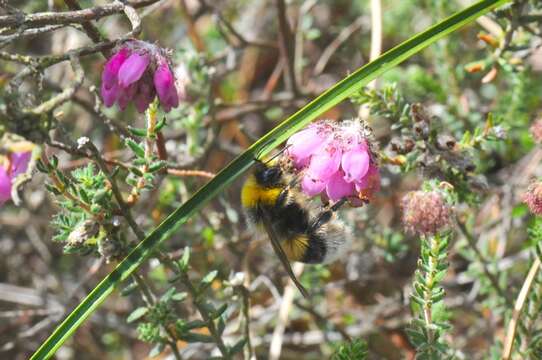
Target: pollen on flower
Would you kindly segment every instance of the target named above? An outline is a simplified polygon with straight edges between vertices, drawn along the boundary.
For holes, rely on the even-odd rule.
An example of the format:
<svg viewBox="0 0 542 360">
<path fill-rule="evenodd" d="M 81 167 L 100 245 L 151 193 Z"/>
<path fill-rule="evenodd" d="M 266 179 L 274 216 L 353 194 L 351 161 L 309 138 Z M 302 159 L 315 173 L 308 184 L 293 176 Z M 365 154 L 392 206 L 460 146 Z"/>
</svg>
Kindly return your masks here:
<svg viewBox="0 0 542 360">
<path fill-rule="evenodd" d="M 361 206 L 370 199 L 375 192 L 379 190 L 380 178 L 375 155 L 371 150 L 370 133 L 364 124 L 358 119 L 335 122 L 326 120 L 318 121 L 290 137 L 287 143 L 286 154 L 292 162 L 296 170 L 302 173 L 301 188 L 309 196 L 321 195 L 335 202 L 345 198 L 354 206 Z"/>
<path fill-rule="evenodd" d="M 110 107 L 117 103 L 120 109 L 124 110 L 130 102 L 133 102 L 137 110 L 142 113 L 148 108 L 157 95 L 163 110 L 167 112 L 179 105 L 180 98 L 184 97 L 184 82 L 176 82 L 167 52 L 156 45 L 137 40 L 131 40 L 123 44 L 107 62 L 102 73 L 101 95 L 105 106 Z"/>
<path fill-rule="evenodd" d="M 443 195 L 438 191 L 413 191 L 408 193 L 403 197 L 401 206 L 403 211 L 402 218 L 403 224 L 406 230 L 411 233 L 421 235 L 431 235 L 445 229 L 451 222 L 452 208 L 446 201 Z"/>
<path fill-rule="evenodd" d="M 542 183 L 540 180 L 535 182 L 531 183 L 523 197 L 523 201 L 527 204 L 529 208 L 532 213 L 538 216 L 542 216 Z"/>
</svg>

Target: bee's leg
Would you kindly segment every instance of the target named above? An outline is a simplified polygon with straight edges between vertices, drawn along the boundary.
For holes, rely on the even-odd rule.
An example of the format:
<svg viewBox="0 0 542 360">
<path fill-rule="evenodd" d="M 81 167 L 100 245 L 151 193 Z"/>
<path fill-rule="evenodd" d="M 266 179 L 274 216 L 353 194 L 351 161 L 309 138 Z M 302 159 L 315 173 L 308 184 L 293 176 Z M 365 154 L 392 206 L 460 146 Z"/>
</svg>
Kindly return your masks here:
<svg viewBox="0 0 542 360">
<path fill-rule="evenodd" d="M 310 229 L 313 231 L 317 229 L 326 223 L 330 220 L 334 212 L 338 210 L 346 201 L 348 199 L 344 198 L 343 198 L 337 202 L 330 207 L 328 208 L 323 209 L 318 215 L 314 221 L 310 226 Z"/>
<path fill-rule="evenodd" d="M 287 199 L 290 189 L 296 185 L 298 181 L 298 177 L 294 177 L 281 191 L 276 201 L 275 207 L 279 207 L 284 205 L 286 203 Z"/>
</svg>

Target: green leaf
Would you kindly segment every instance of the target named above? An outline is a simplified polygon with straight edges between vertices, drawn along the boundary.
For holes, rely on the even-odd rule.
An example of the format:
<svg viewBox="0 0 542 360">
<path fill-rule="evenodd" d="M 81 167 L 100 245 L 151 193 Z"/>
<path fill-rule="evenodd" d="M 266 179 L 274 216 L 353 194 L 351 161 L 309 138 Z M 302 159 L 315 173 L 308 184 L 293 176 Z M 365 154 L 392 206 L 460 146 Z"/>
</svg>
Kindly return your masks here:
<svg viewBox="0 0 542 360">
<path fill-rule="evenodd" d="M 218 271 L 216 270 L 214 270 L 210 272 L 201 280 L 201 284 L 204 286 L 207 286 L 211 284 L 215 279 L 218 273 Z"/>
<path fill-rule="evenodd" d="M 357 70 L 327 90 L 265 135 L 235 159 L 189 199 L 172 213 L 127 255 L 109 275 L 105 277 L 67 317 L 33 355 L 31 359 L 46 359 L 52 357 L 56 351 L 74 332 L 105 300 L 122 281 L 126 279 L 153 253 L 156 246 L 170 236 L 195 213 L 247 170 L 255 161 L 256 156 L 265 155 L 293 134 L 391 68 L 399 64 L 438 40 L 460 28 L 496 7 L 511 1 L 509 0 L 482 0 L 403 42 Z"/>
<path fill-rule="evenodd" d="M 149 310 L 147 307 L 140 307 L 136 309 L 128 316 L 127 321 L 129 323 L 131 323 L 141 318 L 145 315 L 146 315 Z"/>
<path fill-rule="evenodd" d="M 214 314 L 212 314 L 212 317 L 215 319 L 221 317 L 227 309 L 228 307 L 228 305 L 226 303 L 224 304 L 218 308 Z"/>
<path fill-rule="evenodd" d="M 167 164 L 167 162 L 165 161 L 157 161 L 149 166 L 148 171 L 148 172 L 152 173 L 160 170 L 164 168 Z"/>
<path fill-rule="evenodd" d="M 171 300 L 173 301 L 180 302 L 185 300 L 188 296 L 189 295 L 185 292 L 180 292 L 173 295 L 172 294 Z"/>
<path fill-rule="evenodd" d="M 157 132 L 161 130 L 164 126 L 165 124 L 166 126 L 166 119 L 164 116 L 156 125 L 154 130 L 156 131 L 154 132 Z"/>
<path fill-rule="evenodd" d="M 127 296 L 134 292 L 137 288 L 137 284 L 138 283 L 132 282 L 123 289 L 121 291 L 121 296 Z"/>
<path fill-rule="evenodd" d="M 138 128 L 130 126 L 127 127 L 127 128 L 130 133 L 131 133 L 135 136 L 142 137 L 146 137 L 147 133 L 147 130 L 143 128 Z"/>
<path fill-rule="evenodd" d="M 153 357 L 157 356 L 164 350 L 165 346 L 165 344 L 163 343 L 158 343 L 151 349 L 148 355 L 149 357 Z"/>
<path fill-rule="evenodd" d="M 184 333 L 179 336 L 180 339 L 185 341 L 188 342 L 197 342 L 208 343 L 212 343 L 214 342 L 214 338 L 210 336 L 202 334 L 196 333 Z"/>
<path fill-rule="evenodd" d="M 246 340 L 245 338 L 241 338 L 235 345 L 233 345 L 229 351 L 229 354 L 233 355 L 241 351 L 243 348 L 246 342 Z"/>
<path fill-rule="evenodd" d="M 145 151 L 143 147 L 134 141 L 130 139 L 126 139 L 125 142 L 128 147 L 140 158 L 144 158 L 145 156 Z"/>
<path fill-rule="evenodd" d="M 178 262 L 179 268 L 182 272 L 185 272 L 187 270 L 190 257 L 190 247 L 185 247 L 183 254 L 181 258 Z"/>
<path fill-rule="evenodd" d="M 171 287 L 161 296 L 160 301 L 164 302 L 168 302 L 173 299 L 172 298 L 176 290 L 174 287 Z"/>
<path fill-rule="evenodd" d="M 191 330 L 193 329 L 207 327 L 207 322 L 202 320 L 194 320 L 187 323 L 186 323 L 182 326 L 182 330 L 185 331 Z"/>
</svg>

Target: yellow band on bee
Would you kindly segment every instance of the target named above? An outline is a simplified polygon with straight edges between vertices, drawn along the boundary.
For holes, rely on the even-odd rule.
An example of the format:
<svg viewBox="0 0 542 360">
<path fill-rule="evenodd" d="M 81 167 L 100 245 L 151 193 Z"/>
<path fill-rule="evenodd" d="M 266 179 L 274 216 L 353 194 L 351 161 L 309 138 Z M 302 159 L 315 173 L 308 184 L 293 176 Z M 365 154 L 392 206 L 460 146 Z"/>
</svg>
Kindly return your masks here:
<svg viewBox="0 0 542 360">
<path fill-rule="evenodd" d="M 265 205 L 274 205 L 276 201 L 282 190 L 278 187 L 274 188 L 266 188 L 261 186 L 256 183 L 256 180 L 253 175 L 250 175 L 243 186 L 241 194 L 241 199 L 242 205 L 246 208 L 252 208 L 260 204 Z"/>
<path fill-rule="evenodd" d="M 291 239 L 280 242 L 283 249 L 289 260 L 294 261 L 302 261 L 305 255 L 307 249 L 309 245 L 309 240 L 306 234 L 301 234 Z"/>
</svg>

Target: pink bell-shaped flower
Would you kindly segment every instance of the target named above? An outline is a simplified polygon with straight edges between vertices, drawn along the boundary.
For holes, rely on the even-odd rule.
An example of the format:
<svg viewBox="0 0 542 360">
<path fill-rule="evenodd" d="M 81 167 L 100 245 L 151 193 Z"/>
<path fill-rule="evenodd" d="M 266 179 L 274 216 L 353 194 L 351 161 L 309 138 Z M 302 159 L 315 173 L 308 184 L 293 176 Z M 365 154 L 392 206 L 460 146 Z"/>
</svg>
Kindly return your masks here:
<svg viewBox="0 0 542 360">
<path fill-rule="evenodd" d="M 129 53 L 128 49 L 123 48 L 111 57 L 104 67 L 102 74 L 102 89 L 110 89 L 117 85 L 118 77 L 119 70 L 121 66 L 128 57 Z"/>
<path fill-rule="evenodd" d="M 14 146 L 20 148 L 15 152 L 11 152 L 6 156 L 0 154 L 0 205 L 11 199 L 11 197 L 13 182 L 17 176 L 26 172 L 32 155 L 32 150 L 33 144 L 25 141 L 24 141 Z"/>
<path fill-rule="evenodd" d="M 150 61 L 150 56 L 146 54 L 133 53 L 123 62 L 119 70 L 118 76 L 120 87 L 126 88 L 140 79 L 145 71 L 149 65 Z"/>
<path fill-rule="evenodd" d="M 179 105 L 180 96 L 176 83 L 185 83 L 189 80 L 186 78 L 181 81 L 176 81 L 168 61 L 167 51 L 153 44 L 137 40 L 132 40 L 124 43 L 120 49 L 107 62 L 102 73 L 101 95 L 105 106 L 110 107 L 117 103 L 120 109 L 124 110 L 132 100 L 139 112 L 144 112 L 152 102 L 157 94 L 163 109 L 167 112 Z M 181 93 L 184 99 L 184 84 Z"/>
<path fill-rule="evenodd" d="M 335 173 L 328 181 L 326 187 L 326 193 L 329 198 L 330 199 L 335 202 L 348 197 L 352 196 L 354 189 L 354 184 L 349 182 L 345 181 L 345 174 L 340 170 Z"/>
<path fill-rule="evenodd" d="M 287 142 L 287 152 L 294 162 L 294 165 L 298 167 L 302 166 L 308 163 L 308 160 L 315 151 L 323 147 L 326 140 L 319 132 L 317 128 L 313 126 L 300 131 L 297 133 L 291 136 Z"/>
<path fill-rule="evenodd" d="M 341 165 L 344 172 L 344 181 L 351 183 L 357 181 L 361 181 L 363 177 L 367 174 L 369 168 L 370 160 L 370 156 L 367 148 L 364 144 L 360 144 L 343 154 L 341 162 Z"/>
<path fill-rule="evenodd" d="M 175 80 L 171 71 L 168 64 L 164 62 L 165 63 L 160 64 L 154 74 L 153 82 L 161 104 L 164 109 L 164 111 L 169 112 L 171 108 L 176 108 L 179 104 L 179 99 L 176 87 L 175 86 Z"/>
<path fill-rule="evenodd" d="M 326 187 L 326 183 L 322 181 L 317 179 L 313 179 L 309 174 L 306 174 L 303 178 L 301 184 L 302 189 L 306 194 L 310 196 L 314 196 L 322 192 Z"/>
<path fill-rule="evenodd" d="M 379 171 L 369 145 L 367 129 L 358 119 L 340 122 L 320 121 L 290 137 L 287 143 L 286 155 L 290 158 L 295 168 L 302 173 L 301 188 L 309 197 L 321 194 L 335 202 L 345 198 L 354 206 L 365 203 L 372 197 L 373 193 L 379 190 L 380 182 Z"/>
<path fill-rule="evenodd" d="M 0 166 L 0 205 L 12 198 L 11 197 L 11 178 L 4 167 Z"/>
</svg>

